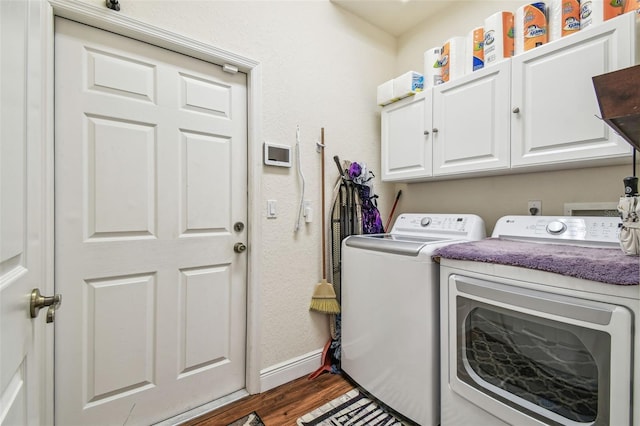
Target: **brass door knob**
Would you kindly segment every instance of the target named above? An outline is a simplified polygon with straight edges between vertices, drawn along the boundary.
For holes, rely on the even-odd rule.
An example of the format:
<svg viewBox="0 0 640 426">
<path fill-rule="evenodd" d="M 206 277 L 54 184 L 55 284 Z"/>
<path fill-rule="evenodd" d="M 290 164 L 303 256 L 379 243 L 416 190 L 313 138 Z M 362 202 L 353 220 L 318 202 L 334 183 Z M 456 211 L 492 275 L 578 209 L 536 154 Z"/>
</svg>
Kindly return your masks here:
<svg viewBox="0 0 640 426">
<path fill-rule="evenodd" d="M 38 316 L 40 309 L 45 307 L 49 307 L 47 314 L 47 323 L 53 322 L 55 318 L 55 310 L 61 305 L 62 299 L 61 294 L 56 294 L 53 296 L 46 297 L 41 295 L 40 290 L 36 288 L 32 290 L 30 301 L 30 312 L 31 318 L 35 318 Z"/>
</svg>

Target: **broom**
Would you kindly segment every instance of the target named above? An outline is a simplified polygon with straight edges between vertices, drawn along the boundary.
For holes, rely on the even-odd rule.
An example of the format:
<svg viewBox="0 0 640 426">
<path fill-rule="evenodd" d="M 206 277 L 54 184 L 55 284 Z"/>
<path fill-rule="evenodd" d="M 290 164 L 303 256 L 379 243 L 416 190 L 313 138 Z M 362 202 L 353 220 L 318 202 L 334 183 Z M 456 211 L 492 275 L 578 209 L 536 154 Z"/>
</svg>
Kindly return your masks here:
<svg viewBox="0 0 640 426">
<path fill-rule="evenodd" d="M 310 305 L 310 310 L 316 311 L 329 314 L 336 314 L 340 312 L 340 307 L 332 284 L 328 283 L 326 277 L 326 268 L 325 215 L 325 151 L 324 128 L 321 128 L 321 151 L 322 155 L 321 160 L 321 191 L 322 241 L 322 281 L 316 285 Z"/>
</svg>

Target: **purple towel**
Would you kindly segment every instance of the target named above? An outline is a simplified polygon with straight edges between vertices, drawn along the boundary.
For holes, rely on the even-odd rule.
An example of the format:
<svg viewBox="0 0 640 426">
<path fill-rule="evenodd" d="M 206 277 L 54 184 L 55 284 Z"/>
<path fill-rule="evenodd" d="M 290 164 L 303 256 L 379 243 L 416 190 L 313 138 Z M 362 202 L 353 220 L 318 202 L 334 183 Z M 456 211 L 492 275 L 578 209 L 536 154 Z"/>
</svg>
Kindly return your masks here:
<svg viewBox="0 0 640 426">
<path fill-rule="evenodd" d="M 433 258 L 443 257 L 447 259 L 466 260 L 515 266 L 550 272 L 583 279 L 618 285 L 640 285 L 640 258 L 635 256 L 627 256 L 619 249 L 581 247 L 569 245 L 535 243 L 504 240 L 496 238 L 488 238 L 483 240 L 449 245 L 435 250 Z"/>
</svg>

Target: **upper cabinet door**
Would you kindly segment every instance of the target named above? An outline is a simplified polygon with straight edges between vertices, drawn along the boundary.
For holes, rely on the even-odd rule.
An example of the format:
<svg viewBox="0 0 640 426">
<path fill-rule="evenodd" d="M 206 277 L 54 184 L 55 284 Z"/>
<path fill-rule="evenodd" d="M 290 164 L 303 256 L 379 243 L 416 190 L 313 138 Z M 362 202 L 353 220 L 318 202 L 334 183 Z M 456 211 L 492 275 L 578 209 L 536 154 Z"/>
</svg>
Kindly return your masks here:
<svg viewBox="0 0 640 426">
<path fill-rule="evenodd" d="M 403 181 L 423 179 L 432 175 L 431 111 L 432 99 L 432 90 L 427 90 L 411 97 L 394 103 L 383 108 L 381 114 L 381 120 L 382 132 L 381 143 L 382 181 Z"/>
<path fill-rule="evenodd" d="M 510 61 L 506 60 L 463 77 L 458 80 L 434 87 L 433 102 L 433 142 L 434 176 L 505 169 L 509 169 L 510 133 Z"/>
<path fill-rule="evenodd" d="M 630 146 L 598 118 L 600 113 L 592 81 L 593 76 L 598 75 L 633 65 L 636 57 L 635 24 L 635 14 L 627 14 L 512 58 L 512 113 L 511 118 L 512 140 L 512 153 L 511 164 L 512 168 L 536 165 L 549 165 L 573 162 L 578 165 L 587 166 L 589 161 L 628 156 L 631 151 Z"/>
</svg>

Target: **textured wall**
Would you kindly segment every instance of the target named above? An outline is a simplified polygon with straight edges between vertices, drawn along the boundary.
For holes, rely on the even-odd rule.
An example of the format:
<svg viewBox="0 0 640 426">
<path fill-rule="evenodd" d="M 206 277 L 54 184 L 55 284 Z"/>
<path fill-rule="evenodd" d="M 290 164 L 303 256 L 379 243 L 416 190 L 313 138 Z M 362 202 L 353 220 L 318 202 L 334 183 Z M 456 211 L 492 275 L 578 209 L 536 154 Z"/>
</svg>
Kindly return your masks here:
<svg viewBox="0 0 640 426">
<path fill-rule="evenodd" d="M 632 174 L 631 159 L 628 165 L 523 174 L 480 178 L 476 177 L 449 181 L 403 184 L 396 187 L 404 191 L 396 212 L 454 212 L 479 214 L 485 221 L 489 233 L 498 218 L 510 214 L 527 214 L 527 200 L 542 200 L 542 213 L 546 215 L 562 215 L 564 210 L 564 203 L 585 202 L 616 202 L 623 193 L 622 179 Z M 410 70 L 423 71 L 423 52 L 434 46 L 440 45 L 449 38 L 455 36 L 464 36 L 474 27 L 483 25 L 483 19 L 498 11 L 505 10 L 514 12 L 526 1 L 461 1 L 453 5 L 443 14 L 431 18 L 399 37 L 395 74 Z"/>
<path fill-rule="evenodd" d="M 617 202 L 623 191 L 622 178 L 631 174 L 631 165 L 581 169 L 532 173 L 432 182 L 405 184 L 397 186 L 403 191 L 399 210 L 408 212 L 461 213 L 476 213 L 484 219 L 487 232 L 490 236 L 497 219 L 505 215 L 518 214 L 527 214 L 527 200 L 541 200 L 543 215 L 563 215 L 565 203 L 604 202 Z"/>
<path fill-rule="evenodd" d="M 325 126 L 327 149 L 327 199 L 337 174 L 330 160 L 335 154 L 345 159 L 367 162 L 378 175 L 380 166 L 379 152 L 380 132 L 379 109 L 375 104 L 375 90 L 377 85 L 407 70 L 422 71 L 423 51 L 455 35 L 463 35 L 496 10 L 516 10 L 524 1 L 466 1 L 427 21 L 396 39 L 325 0 L 270 1 L 140 0 L 120 0 L 123 14 L 257 60 L 262 64 L 262 140 L 295 146 L 295 127 L 300 124 L 302 137 L 302 165 L 307 181 L 307 196 L 314 208 L 315 220 L 297 234 L 293 232 L 300 188 L 296 169 L 262 168 L 262 199 L 257 204 L 265 211 L 268 198 L 278 201 L 278 219 L 263 219 L 259 224 L 263 241 L 261 288 L 261 368 L 265 368 L 320 348 L 328 338 L 326 317 L 307 311 L 311 295 L 320 275 L 320 223 L 317 209 L 320 203 L 320 158 L 313 146 L 320 136 L 320 128 Z M 490 232 L 496 219 L 505 214 L 525 214 L 528 199 L 542 200 L 543 214 L 561 214 L 563 202 L 616 201 L 622 190 L 621 178 L 631 173 L 628 166 L 603 168 L 398 185 L 376 183 L 376 192 L 381 195 L 380 206 L 385 222 L 395 196 L 395 189 L 403 189 L 403 194 L 396 212 L 475 212 L 483 217 Z M 105 0 L 82 0 L 102 7 Z"/>
<path fill-rule="evenodd" d="M 344 159 L 366 162 L 376 173 L 379 169 L 379 147 L 380 135 L 379 112 L 375 98 L 377 85 L 393 76 L 396 42 L 394 38 L 337 7 L 327 1 L 180 1 L 120 0 L 123 14 L 245 56 L 260 62 L 262 67 L 262 140 L 294 146 L 296 125 L 301 127 L 302 168 L 306 178 L 306 198 L 310 200 L 314 209 L 314 221 L 293 234 L 301 188 L 295 167 L 290 169 L 262 167 L 262 199 L 257 204 L 265 213 L 260 225 L 264 253 L 260 254 L 262 263 L 261 289 L 261 368 L 265 368 L 321 348 L 328 338 L 328 320 L 324 314 L 310 313 L 308 309 L 314 287 L 321 277 L 320 200 L 320 156 L 315 149 L 315 141 L 320 139 L 320 128 L 324 126 L 326 139 L 327 201 L 338 173 L 331 157 L 338 155 Z M 386 184 L 389 194 L 385 194 L 383 185 L 377 183 L 376 190 L 381 196 L 381 210 L 385 218 L 393 200 L 392 187 Z M 266 202 L 269 198 L 277 200 L 278 218 L 266 220 Z M 102 6 L 105 0 L 84 0 Z"/>
<path fill-rule="evenodd" d="M 424 51 L 432 47 L 440 46 L 448 39 L 455 36 L 466 36 L 470 30 L 478 26 L 483 26 L 485 18 L 498 11 L 510 11 L 515 13 L 516 9 L 527 2 L 518 0 L 506 1 L 468 1 L 462 0 L 453 2 L 446 10 L 428 19 L 421 24 L 413 28 L 398 38 L 398 47 L 396 69 L 398 74 L 410 69 L 420 72 L 424 71 L 423 57 Z"/>
</svg>

